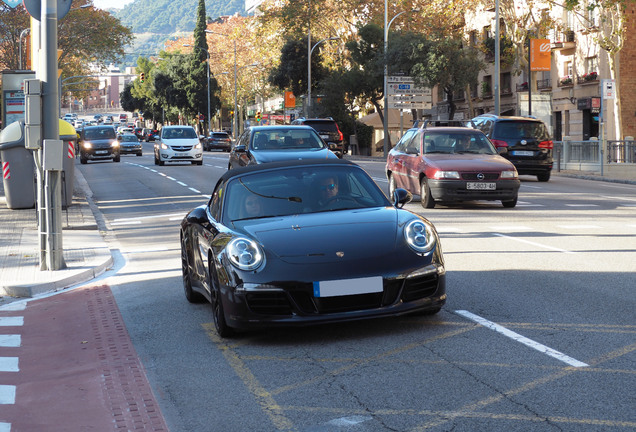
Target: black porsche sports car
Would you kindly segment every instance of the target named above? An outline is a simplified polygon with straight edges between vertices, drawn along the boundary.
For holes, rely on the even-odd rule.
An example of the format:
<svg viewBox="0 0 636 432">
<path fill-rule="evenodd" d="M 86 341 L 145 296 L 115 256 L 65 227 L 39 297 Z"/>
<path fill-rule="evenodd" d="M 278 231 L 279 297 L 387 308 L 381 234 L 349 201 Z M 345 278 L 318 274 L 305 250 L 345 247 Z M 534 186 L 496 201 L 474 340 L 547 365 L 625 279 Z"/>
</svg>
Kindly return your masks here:
<svg viewBox="0 0 636 432">
<path fill-rule="evenodd" d="M 234 329 L 282 325 L 296 325 L 353 320 L 418 312 L 437 313 L 445 302 L 445 267 L 439 238 L 433 224 L 423 217 L 401 208 L 411 200 L 411 194 L 402 188 L 393 192 L 393 204 L 363 169 L 347 160 L 334 159 L 319 161 L 291 161 L 249 166 L 227 171 L 218 181 L 209 202 L 190 211 L 181 222 L 180 234 L 183 280 L 186 299 L 191 302 L 208 301 L 213 305 L 213 317 L 218 334 L 223 337 L 231 335 Z"/>
</svg>

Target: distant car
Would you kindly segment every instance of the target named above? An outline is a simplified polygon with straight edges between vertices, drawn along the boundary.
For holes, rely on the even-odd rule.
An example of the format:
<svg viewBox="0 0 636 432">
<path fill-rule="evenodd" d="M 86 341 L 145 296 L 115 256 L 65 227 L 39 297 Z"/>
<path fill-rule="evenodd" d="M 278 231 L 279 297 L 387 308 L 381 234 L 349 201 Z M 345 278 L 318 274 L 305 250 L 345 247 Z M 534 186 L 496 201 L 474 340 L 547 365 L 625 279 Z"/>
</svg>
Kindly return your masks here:
<svg viewBox="0 0 636 432">
<path fill-rule="evenodd" d="M 190 162 L 197 165 L 203 165 L 203 149 L 196 132 L 192 126 L 178 125 L 166 126 L 162 127 L 158 140 L 155 140 L 154 151 L 155 164 L 162 166 L 167 162 Z"/>
<path fill-rule="evenodd" d="M 386 171 L 391 194 L 396 188 L 403 188 L 421 197 L 421 205 L 426 208 L 434 208 L 437 202 L 460 202 L 476 200 L 499 200 L 504 207 L 516 207 L 520 183 L 517 172 L 513 164 L 499 155 L 493 145 L 481 131 L 467 127 L 428 127 L 429 122 L 424 122 L 423 126 L 409 129 L 387 156 Z"/>
<path fill-rule="evenodd" d="M 143 138 L 143 128 L 139 127 L 134 127 L 133 129 L 133 133 L 136 135 L 139 140 L 142 140 Z"/>
<path fill-rule="evenodd" d="M 159 133 L 159 131 L 155 129 L 150 129 L 146 128 L 143 132 L 143 137 L 146 142 L 156 141 L 155 140 Z"/>
<path fill-rule="evenodd" d="M 102 114 L 95 114 L 93 117 L 94 121 L 98 123 L 102 123 L 103 122 L 103 118 Z"/>
<path fill-rule="evenodd" d="M 129 127 L 124 125 L 125 126 L 121 126 L 117 127 L 117 132 L 118 134 L 131 133 L 132 135 L 133 131 L 133 128 Z"/>
<path fill-rule="evenodd" d="M 119 115 L 119 122 L 122 123 L 126 123 L 128 118 L 127 114 L 123 113 Z"/>
<path fill-rule="evenodd" d="M 113 125 L 114 121 L 112 116 L 106 116 L 104 119 L 103 123 L 107 125 Z"/>
<path fill-rule="evenodd" d="M 231 138 L 227 132 L 219 131 L 210 132 L 210 136 L 204 140 L 204 150 L 208 151 L 214 149 L 219 149 L 229 153 L 231 146 Z"/>
<path fill-rule="evenodd" d="M 119 141 L 117 141 L 115 131 L 112 126 L 88 126 L 81 130 L 79 141 L 80 163 L 85 164 L 90 160 L 98 160 L 111 159 L 115 162 L 120 162 L 120 148 Z"/>
<path fill-rule="evenodd" d="M 423 217 L 402 208 L 412 197 L 406 190 L 396 190 L 390 201 L 373 180 L 363 169 L 348 160 L 331 159 L 275 162 L 227 171 L 216 184 L 209 202 L 190 211 L 181 222 L 180 236 L 183 289 L 188 302 L 211 302 L 213 322 L 219 337 L 231 336 L 234 329 L 317 324 L 403 315 L 412 313 L 435 314 L 446 302 L 446 271 L 439 237 L 432 223 Z M 251 201 L 259 201 L 258 211 L 245 207 Z M 335 182 L 339 185 L 337 189 L 322 187 Z"/>
<path fill-rule="evenodd" d="M 539 182 L 549 181 L 553 164 L 553 143 L 546 126 L 541 120 L 535 118 L 508 116 L 498 116 L 490 114 L 483 114 L 472 119 L 475 127 L 484 132 L 495 146 L 501 155 L 512 162 L 520 175 L 536 175 Z"/>
<path fill-rule="evenodd" d="M 279 125 L 252 127 L 244 131 L 231 151 L 229 158 L 228 169 L 237 168 L 243 166 L 286 160 L 323 159 L 336 159 L 337 157 L 319 136 L 314 128 L 307 126 Z"/>
<path fill-rule="evenodd" d="M 324 141 L 328 144 L 330 149 L 341 159 L 346 152 L 344 145 L 343 133 L 339 130 L 337 123 L 331 118 L 297 118 L 290 124 L 295 125 L 305 125 L 313 127 Z"/>
<path fill-rule="evenodd" d="M 143 152 L 142 145 L 138 138 L 134 134 L 128 133 L 125 133 L 117 136 L 117 138 L 120 144 L 120 154 L 135 154 L 138 156 L 142 156 Z"/>
</svg>

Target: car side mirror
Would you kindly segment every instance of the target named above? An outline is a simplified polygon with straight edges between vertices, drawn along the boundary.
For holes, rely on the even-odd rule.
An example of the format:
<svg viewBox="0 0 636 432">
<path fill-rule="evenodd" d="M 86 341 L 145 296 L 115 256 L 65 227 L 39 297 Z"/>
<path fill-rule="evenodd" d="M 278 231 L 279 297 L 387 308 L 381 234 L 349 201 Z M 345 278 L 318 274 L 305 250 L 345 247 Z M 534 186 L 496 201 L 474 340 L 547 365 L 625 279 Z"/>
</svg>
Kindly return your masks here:
<svg viewBox="0 0 636 432">
<path fill-rule="evenodd" d="M 398 208 L 403 208 L 404 205 L 412 201 L 412 194 L 408 191 L 402 188 L 397 188 L 393 193 L 393 205 Z"/>
</svg>

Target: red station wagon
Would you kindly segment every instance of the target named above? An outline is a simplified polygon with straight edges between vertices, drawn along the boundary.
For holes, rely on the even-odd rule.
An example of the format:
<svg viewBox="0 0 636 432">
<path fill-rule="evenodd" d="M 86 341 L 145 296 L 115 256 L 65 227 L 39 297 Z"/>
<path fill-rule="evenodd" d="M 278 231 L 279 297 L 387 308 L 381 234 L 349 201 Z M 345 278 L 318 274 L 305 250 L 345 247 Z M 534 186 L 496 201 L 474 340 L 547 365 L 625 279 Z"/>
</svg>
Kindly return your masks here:
<svg viewBox="0 0 636 432">
<path fill-rule="evenodd" d="M 504 207 L 516 207 L 519 185 L 518 172 L 512 163 L 499 155 L 489 139 L 480 130 L 464 127 L 429 127 L 430 123 L 426 121 L 422 126 L 409 129 L 390 152 L 387 159 L 386 170 L 391 196 L 396 188 L 403 188 L 414 194 L 421 196 L 421 205 L 426 208 L 434 208 L 437 202 L 457 202 L 477 200 L 499 200 Z"/>
</svg>

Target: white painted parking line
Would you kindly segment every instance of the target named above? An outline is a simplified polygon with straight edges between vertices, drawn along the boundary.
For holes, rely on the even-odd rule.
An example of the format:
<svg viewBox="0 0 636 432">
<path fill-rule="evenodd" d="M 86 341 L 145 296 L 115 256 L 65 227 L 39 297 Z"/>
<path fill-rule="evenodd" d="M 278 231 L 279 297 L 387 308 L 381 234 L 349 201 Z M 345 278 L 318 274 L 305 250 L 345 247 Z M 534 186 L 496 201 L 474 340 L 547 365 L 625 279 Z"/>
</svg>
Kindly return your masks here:
<svg viewBox="0 0 636 432">
<path fill-rule="evenodd" d="M 525 226 L 516 226 L 512 225 L 514 226 L 503 226 L 489 227 L 494 231 L 500 230 L 507 231 L 526 231 L 533 230 L 532 228 Z"/>
<path fill-rule="evenodd" d="M 503 335 L 534 349 L 574 367 L 588 367 L 589 365 L 583 362 L 577 360 L 562 353 L 537 342 L 523 336 L 504 327 L 464 310 L 458 310 L 456 313 L 485 327 L 495 331 Z"/>
<path fill-rule="evenodd" d="M 519 207 L 544 207 L 544 205 L 540 204 L 536 204 L 525 202 L 520 202 L 518 201 L 516 206 Z"/>
<path fill-rule="evenodd" d="M 182 186 L 186 187 L 189 186 L 185 183 L 180 181 L 176 181 L 178 182 L 176 183 Z"/>
<path fill-rule="evenodd" d="M 599 207 L 599 205 L 595 204 L 566 204 L 567 207 Z"/>
<path fill-rule="evenodd" d="M 556 251 L 559 252 L 571 254 L 574 254 L 575 252 L 570 251 L 541 244 L 527 240 L 513 237 L 498 233 L 492 233 L 496 236 L 497 236 L 524 243 L 543 248 Z"/>
<path fill-rule="evenodd" d="M 0 317 L 0 326 L 23 326 L 24 321 L 23 317 Z"/>
<path fill-rule="evenodd" d="M 201 194 L 201 191 L 198 190 L 194 188 L 190 187 L 189 186 L 189 190 L 190 190 L 195 193 L 200 194 Z"/>
<path fill-rule="evenodd" d="M 134 225 L 140 225 L 142 221 L 138 220 L 132 220 L 134 221 L 115 222 L 111 223 L 111 226 Z"/>
<path fill-rule="evenodd" d="M 11 432 L 11 425 L 10 423 L 6 423 L 0 422 L 0 432 Z"/>
<path fill-rule="evenodd" d="M 0 372 L 18 372 L 19 370 L 18 361 L 19 363 L 19 358 L 17 357 L 0 357 Z"/>
<path fill-rule="evenodd" d="M 0 385 L 0 404 L 15 404 L 16 386 L 8 385 Z"/>
<path fill-rule="evenodd" d="M 21 345 L 21 335 L 0 335 L 0 347 L 20 347 Z"/>
<path fill-rule="evenodd" d="M 18 301 L 20 302 L 16 302 L 5 305 L 1 307 L 0 306 L 0 310 L 7 311 L 21 311 L 25 310 L 27 302 L 25 301 Z"/>
</svg>

